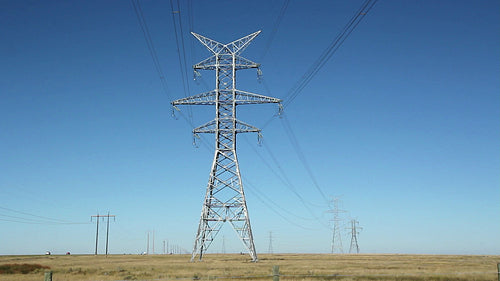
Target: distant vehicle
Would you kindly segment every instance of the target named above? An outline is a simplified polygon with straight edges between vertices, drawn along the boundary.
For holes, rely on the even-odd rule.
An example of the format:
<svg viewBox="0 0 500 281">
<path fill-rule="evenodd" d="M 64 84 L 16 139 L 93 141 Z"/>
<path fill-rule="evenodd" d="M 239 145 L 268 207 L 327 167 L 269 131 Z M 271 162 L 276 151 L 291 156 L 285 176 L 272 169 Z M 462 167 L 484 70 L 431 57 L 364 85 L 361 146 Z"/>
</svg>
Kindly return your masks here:
<svg viewBox="0 0 500 281">
<path fill-rule="evenodd" d="M 70 255 L 70 252 L 66 252 L 66 255 Z"/>
<path fill-rule="evenodd" d="M 51 252 L 50 251 L 46 251 L 45 254 L 46 255 L 51 255 Z"/>
</svg>

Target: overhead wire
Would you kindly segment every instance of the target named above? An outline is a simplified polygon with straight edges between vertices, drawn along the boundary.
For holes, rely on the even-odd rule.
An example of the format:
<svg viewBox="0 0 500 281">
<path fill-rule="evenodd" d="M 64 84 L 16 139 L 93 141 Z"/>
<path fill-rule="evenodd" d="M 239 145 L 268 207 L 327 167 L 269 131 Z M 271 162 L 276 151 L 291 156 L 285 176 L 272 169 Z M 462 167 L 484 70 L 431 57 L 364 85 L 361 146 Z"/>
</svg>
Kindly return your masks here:
<svg viewBox="0 0 500 281">
<path fill-rule="evenodd" d="M 145 19 L 143 11 L 139 0 L 131 0 L 131 3 L 135 12 L 138 22 L 143 34 L 145 40 L 156 71 L 160 79 L 163 91 L 166 95 L 169 100 L 174 100 L 170 93 L 166 79 L 159 60 L 157 54 L 147 23 Z M 192 119 L 187 117 L 180 111 L 178 111 L 179 115 L 189 124 L 192 129 L 196 128 L 195 127 Z M 202 144 L 208 147 L 208 146 L 202 138 L 201 140 Z M 176 119 L 175 112 L 176 112 L 173 108 L 172 114 Z"/>
<path fill-rule="evenodd" d="M 283 184 L 287 188 L 300 200 L 304 207 L 308 208 L 307 204 L 311 204 L 305 200 L 297 191 L 295 187 L 284 172 L 283 170 L 270 150 L 266 147 L 270 155 L 275 162 L 282 175 L 281 175 L 275 170 L 255 147 L 250 144 L 250 147 L 266 166 Z M 275 203 L 274 205 L 293 216 L 299 219 L 306 220 L 310 221 L 312 219 L 297 215 L 287 210 Z M 309 208 L 309 212 L 313 212 Z M 248 142 L 249 143 L 248 139 L 244 139 Z"/>
<path fill-rule="evenodd" d="M 264 48 L 264 50 L 260 58 L 261 62 L 267 54 L 273 41 L 275 37 L 279 27 L 283 19 L 290 1 L 291 0 L 284 0 L 283 4 L 275 21 L 269 37 Z"/>
<path fill-rule="evenodd" d="M 280 209 L 289 215 L 291 215 L 291 213 L 285 209 L 284 209 L 272 200 L 265 195 L 264 193 L 259 190 L 246 178 L 242 177 L 246 185 L 251 187 L 252 188 L 248 189 L 245 190 L 249 191 L 254 195 L 270 210 L 276 214 L 287 222 L 293 225 L 306 230 L 313 230 L 310 228 L 304 227 L 304 226 L 297 223 L 287 217 L 274 208 L 273 205 Z M 266 200 L 270 202 L 272 203 L 270 204 L 269 204 Z"/>
<path fill-rule="evenodd" d="M 43 216 L 33 214 L 26 212 L 4 207 L 0 207 L 0 209 L 11 212 L 24 215 L 29 217 L 24 217 L 2 214 L 0 214 L 0 217 L 6 217 L 10 219 L 4 219 L 0 218 L 1 221 L 6 221 L 22 223 L 31 224 L 88 224 L 86 223 L 72 222 L 65 220 Z"/>
<path fill-rule="evenodd" d="M 193 61 L 195 57 L 195 55 L 194 40 L 192 36 L 190 36 L 192 31 L 193 33 L 194 31 L 194 17 L 193 13 L 194 11 L 193 7 L 192 0 L 188 0 L 187 3 L 187 7 L 188 23 L 189 33 L 188 35 L 190 39 L 189 41 L 191 58 Z"/>
<path fill-rule="evenodd" d="M 19 219 L 24 221 L 33 222 L 41 222 L 41 220 L 39 219 L 23 218 L 25 217 L 14 216 L 2 214 L 0 214 L 0 217 L 5 217 L 13 219 Z M 54 221 L 49 221 L 51 222 L 52 222 Z M 44 221 L 47 222 L 48 222 L 48 221 Z"/>
<path fill-rule="evenodd" d="M 378 0 L 366 0 L 360 7 L 341 31 L 333 40 L 330 44 L 321 54 L 298 81 L 294 85 L 288 92 L 284 99 L 286 100 L 283 106 L 283 109 L 290 104 L 301 92 L 311 80 L 328 61 L 358 25 L 364 17 L 372 8 L 377 1 Z M 283 112 L 279 115 L 282 122 L 281 122 L 287 136 L 291 143 L 294 150 L 312 181 L 314 186 L 327 205 L 329 205 L 329 201 L 319 184 L 311 169 L 287 118 Z M 261 128 L 265 128 L 278 114 L 274 114 Z M 267 92 L 270 94 L 269 88 L 263 79 L 262 80 L 263 84 Z"/>
<path fill-rule="evenodd" d="M 286 100 L 283 105 L 285 109 L 297 97 L 313 78 L 324 66 L 331 58 L 350 35 L 373 7 L 378 0 L 366 0 L 355 13 L 340 32 L 331 42 L 327 47 L 301 77 L 288 92 L 286 96 L 282 99 Z M 261 127 L 264 128 L 279 114 L 275 114 Z"/>
<path fill-rule="evenodd" d="M 315 62 L 301 78 L 293 87 L 285 98 L 286 102 L 284 103 L 284 107 L 288 106 L 311 80 L 323 67 L 346 40 L 377 1 L 378 0 L 366 0 L 351 19 L 342 30 L 334 39 Z"/>
<path fill-rule="evenodd" d="M 29 221 L 22 221 L 10 219 L 4 219 L 0 218 L 0 221 L 14 222 L 17 223 L 27 224 L 46 225 L 66 225 L 85 224 L 89 224 L 91 223 L 81 222 L 66 222 L 68 223 L 60 222 L 45 222 L 41 221 L 39 222 L 33 221 L 35 222 Z"/>
<path fill-rule="evenodd" d="M 325 201 L 328 206 L 329 200 L 323 191 L 314 175 L 310 166 L 307 161 L 307 159 L 304 154 L 302 149 L 294 133 L 285 113 L 280 119 L 282 122 L 285 132 L 289 139 L 300 161 L 304 167 L 312 182 L 316 189 Z"/>
<path fill-rule="evenodd" d="M 273 155 L 271 150 L 264 144 L 266 148 L 269 155 L 270 155 L 281 174 L 281 175 L 276 172 L 271 166 L 255 148 L 250 144 L 250 146 L 258 156 L 268 168 L 284 185 L 287 188 L 295 195 L 308 211 L 314 218 L 316 220 L 323 224 L 319 218 L 313 213 L 308 204 L 313 205 L 306 201 L 297 191 L 295 187 L 289 179 L 274 155 Z M 260 61 L 264 59 L 275 37 L 279 27 L 283 19 L 290 1 L 289 0 L 285 0 L 274 23 L 271 33 L 267 41 L 262 54 L 260 58 Z M 265 80 L 258 79 L 262 83 L 268 93 L 270 92 L 269 88 Z M 289 212 L 289 214 L 301 219 L 311 220 L 310 219 L 298 216 L 294 214 Z M 275 205 L 283 210 L 283 208 L 275 203 Z"/>
<path fill-rule="evenodd" d="M 175 37 L 176 41 L 177 50 L 179 65 L 180 70 L 182 79 L 182 83 L 185 97 L 189 97 L 191 93 L 188 78 L 187 69 L 186 50 L 184 40 L 184 34 L 182 25 L 182 21 L 180 5 L 178 0 L 176 1 L 177 5 L 177 10 L 174 10 L 174 5 L 173 0 L 170 0 L 171 11 Z M 192 108 L 188 105 L 187 110 L 188 108 L 188 117 L 192 120 L 193 116 L 192 115 Z M 177 30 L 177 24 L 179 27 L 179 33 Z M 176 23 L 176 14 L 178 15 Z"/>
<path fill-rule="evenodd" d="M 189 35 L 193 32 L 194 32 L 194 14 L 193 16 L 194 11 L 193 7 L 192 0 L 188 0 L 187 3 L 188 24 L 189 28 Z M 193 79 L 197 85 L 203 84 L 203 88 L 204 87 L 206 91 L 209 91 L 209 87 L 207 83 L 203 78 L 203 77 L 200 72 L 196 71 L 193 71 Z M 193 36 L 189 36 L 190 49 L 191 58 L 193 62 L 196 57 L 196 49 L 194 46 L 195 40 Z"/>
<path fill-rule="evenodd" d="M 69 222 L 64 220 L 59 219 L 42 216 L 29 213 L 4 207 L 0 207 L 0 209 L 12 212 L 29 216 L 43 219 L 51 221 L 60 222 Z"/>
<path fill-rule="evenodd" d="M 194 10 L 192 0 L 188 0 L 187 3 L 188 26 L 189 30 L 189 35 L 193 32 L 194 32 L 194 14 L 193 16 Z M 193 36 L 189 36 L 190 39 L 189 41 L 190 49 L 191 60 L 194 60 L 196 56 L 196 49 L 194 46 L 195 41 Z M 199 85 L 198 81 L 201 81 L 206 91 L 208 91 L 209 87 L 206 82 L 201 75 L 197 76 L 195 72 L 193 72 L 194 75 L 193 80 Z M 211 146 L 207 144 L 207 140 L 203 139 L 203 137 L 200 137 L 202 142 L 205 147 L 206 148 L 213 151 L 213 145 L 211 145 Z M 187 73 L 185 77 L 188 77 Z M 186 64 L 186 68 L 187 70 L 187 66 Z"/>
<path fill-rule="evenodd" d="M 285 118 L 285 123 L 282 123 L 286 134 L 292 145 L 292 146 L 300 161 L 305 168 L 315 187 L 325 201 L 327 207 L 329 204 L 325 194 L 322 190 L 307 161 L 305 155 L 304 155 L 296 137 L 288 121 L 284 112 L 279 116 Z M 264 141 L 264 146 L 267 152 L 280 172 L 282 176 L 276 175 L 292 193 L 297 196 L 300 201 L 307 209 L 312 216 L 319 222 L 324 226 L 326 226 L 321 219 L 313 213 L 309 206 L 305 204 L 311 205 L 317 207 L 322 207 L 315 204 L 308 202 L 298 193 L 296 189 L 279 163 L 276 157 Z M 259 157 L 269 169 L 270 171 L 274 171 L 261 155 L 257 152 L 253 146 L 251 146 Z M 263 84 L 264 88 L 268 95 L 271 95 L 269 88 L 263 79 Z"/>
<path fill-rule="evenodd" d="M 167 82 L 160 63 L 157 54 L 148 26 L 145 20 L 142 8 L 139 0 L 131 0 L 131 2 L 138 20 L 141 29 L 145 38 L 148 49 L 153 60 L 154 67 L 158 74 L 161 81 L 162 87 L 165 93 L 169 99 L 172 99 L 168 87 Z"/>
</svg>

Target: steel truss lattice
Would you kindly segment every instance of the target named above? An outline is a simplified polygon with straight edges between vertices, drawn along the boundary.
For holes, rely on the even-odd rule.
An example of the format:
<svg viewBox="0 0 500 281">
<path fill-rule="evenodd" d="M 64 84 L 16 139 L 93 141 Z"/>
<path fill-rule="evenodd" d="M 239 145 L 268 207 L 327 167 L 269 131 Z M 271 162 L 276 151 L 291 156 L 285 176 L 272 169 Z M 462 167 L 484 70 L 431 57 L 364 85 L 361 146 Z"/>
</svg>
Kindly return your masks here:
<svg viewBox="0 0 500 281">
<path fill-rule="evenodd" d="M 194 70 L 215 70 L 215 90 L 189 97 L 176 100 L 172 102 L 172 106 L 183 105 L 215 105 L 216 112 L 215 119 L 194 129 L 192 134 L 207 133 L 215 133 L 215 153 L 201 214 L 199 225 L 194 244 L 191 260 L 192 262 L 198 254 L 200 261 L 225 222 L 229 222 L 247 249 L 253 261 L 257 261 L 257 254 L 255 248 L 236 152 L 236 135 L 240 133 L 255 132 L 260 135 L 260 129 L 236 119 L 236 106 L 250 104 L 277 103 L 281 105 L 281 100 L 236 89 L 236 70 L 259 68 L 260 65 L 240 56 L 241 53 L 261 31 L 258 31 L 227 44 L 223 44 L 198 34 L 191 32 L 213 55 L 193 66 Z"/>
</svg>

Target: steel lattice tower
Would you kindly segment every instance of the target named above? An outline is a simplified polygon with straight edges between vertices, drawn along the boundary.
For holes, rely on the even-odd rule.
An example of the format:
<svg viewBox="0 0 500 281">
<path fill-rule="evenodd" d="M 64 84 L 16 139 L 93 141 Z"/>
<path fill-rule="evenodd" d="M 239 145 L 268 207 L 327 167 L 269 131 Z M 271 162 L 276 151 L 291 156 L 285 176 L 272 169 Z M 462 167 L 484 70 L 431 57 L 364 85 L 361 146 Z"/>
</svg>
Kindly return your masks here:
<svg viewBox="0 0 500 281">
<path fill-rule="evenodd" d="M 359 247 L 358 242 L 357 235 L 359 235 L 358 229 L 362 229 L 362 228 L 358 226 L 358 221 L 354 219 L 352 219 L 351 222 L 351 226 L 350 230 L 351 236 L 351 241 L 349 253 L 353 253 L 355 250 L 355 253 L 359 253 Z"/>
<path fill-rule="evenodd" d="M 334 252 L 343 253 L 342 239 L 342 235 L 340 227 L 341 222 L 343 221 L 340 215 L 340 213 L 344 213 L 346 211 L 344 210 L 339 209 L 340 199 L 338 198 L 333 198 L 332 203 L 333 201 L 333 209 L 327 211 L 333 213 L 333 217 L 334 216 L 332 220 L 334 224 L 333 227 L 332 239 L 331 246 L 331 253 L 336 253 Z"/>
<path fill-rule="evenodd" d="M 173 101 L 171 105 L 215 105 L 215 119 L 194 129 L 192 134 L 207 133 L 215 133 L 215 153 L 204 201 L 202 207 L 201 216 L 192 254 L 191 261 L 199 254 L 200 261 L 220 230 L 224 222 L 228 221 L 236 232 L 247 249 L 253 261 L 258 261 L 254 243 L 236 152 L 236 135 L 239 133 L 256 132 L 260 134 L 260 129 L 245 123 L 236 119 L 236 105 L 271 103 L 281 103 L 280 99 L 260 95 L 236 89 L 236 70 L 259 68 L 260 65 L 240 56 L 241 53 L 261 31 L 258 31 L 227 44 L 223 44 L 198 34 L 191 32 L 213 55 L 193 66 L 194 70 L 215 70 L 215 90 Z"/>
</svg>

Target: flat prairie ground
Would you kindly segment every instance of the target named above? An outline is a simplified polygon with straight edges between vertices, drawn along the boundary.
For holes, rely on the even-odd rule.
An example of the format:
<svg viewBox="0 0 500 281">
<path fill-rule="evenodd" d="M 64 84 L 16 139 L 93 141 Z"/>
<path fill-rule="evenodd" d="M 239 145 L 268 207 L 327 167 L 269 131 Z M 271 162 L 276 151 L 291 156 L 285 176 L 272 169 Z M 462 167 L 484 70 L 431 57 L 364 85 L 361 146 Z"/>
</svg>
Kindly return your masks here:
<svg viewBox="0 0 500 281">
<path fill-rule="evenodd" d="M 408 255 L 372 254 L 260 254 L 258 262 L 251 262 L 248 255 L 232 254 L 206 254 L 203 261 L 189 262 L 190 255 L 125 255 L 95 256 L 91 255 L 51 256 L 0 256 L 0 265 L 11 264 L 38 264 L 49 267 L 53 274 L 52 281 L 143 280 L 273 280 L 272 271 L 273 266 L 279 266 L 280 280 L 345 280 L 377 280 L 418 281 L 422 280 L 481 281 L 498 281 L 497 266 L 500 261 L 500 256 L 458 255 Z M 43 281 L 45 268 L 26 274 L 0 274 L 0 281 Z"/>
</svg>

